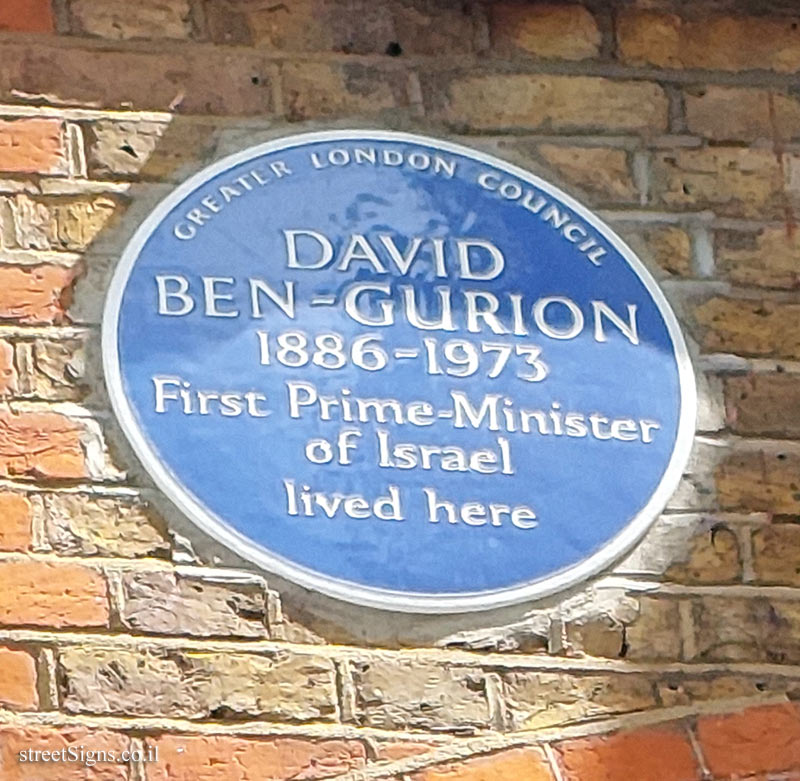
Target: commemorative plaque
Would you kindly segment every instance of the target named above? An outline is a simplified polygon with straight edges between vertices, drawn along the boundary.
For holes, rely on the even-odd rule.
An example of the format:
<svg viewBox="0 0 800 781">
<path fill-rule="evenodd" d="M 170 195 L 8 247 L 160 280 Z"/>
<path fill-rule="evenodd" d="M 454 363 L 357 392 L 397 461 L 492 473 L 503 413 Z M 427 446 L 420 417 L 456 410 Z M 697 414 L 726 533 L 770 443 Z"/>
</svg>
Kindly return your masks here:
<svg viewBox="0 0 800 781">
<path fill-rule="evenodd" d="M 632 252 L 601 220 L 558 189 L 524 170 L 463 146 L 415 135 L 372 131 L 332 131 L 291 136 L 252 148 L 216 163 L 177 188 L 144 222 L 126 249 L 110 287 L 104 316 L 103 345 L 107 383 L 118 420 L 148 472 L 179 509 L 216 539 L 268 571 L 339 598 L 378 607 L 425 613 L 483 609 L 552 593 L 602 570 L 634 544 L 668 501 L 687 459 L 695 421 L 695 383 L 679 325 L 658 287 Z"/>
</svg>

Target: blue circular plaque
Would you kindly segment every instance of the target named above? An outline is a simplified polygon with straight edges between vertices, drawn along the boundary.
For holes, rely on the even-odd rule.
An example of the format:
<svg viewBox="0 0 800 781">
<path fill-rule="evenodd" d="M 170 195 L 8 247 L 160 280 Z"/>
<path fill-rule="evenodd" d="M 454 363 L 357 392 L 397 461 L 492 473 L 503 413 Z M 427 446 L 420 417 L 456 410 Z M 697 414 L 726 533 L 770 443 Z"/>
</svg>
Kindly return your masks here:
<svg viewBox="0 0 800 781">
<path fill-rule="evenodd" d="M 170 499 L 207 533 L 267 570 L 338 598 L 378 607 L 419 612 L 445 612 L 488 608 L 550 594 L 602 570 L 638 540 L 674 491 L 687 458 L 694 429 L 696 401 L 692 369 L 678 325 L 659 288 L 632 252 L 602 221 L 560 190 L 524 170 L 463 146 L 410 134 L 358 130 L 299 134 L 252 148 L 216 163 L 177 188 L 143 223 L 123 254 L 109 291 L 102 329 L 105 371 L 115 413 L 143 464 Z"/>
</svg>

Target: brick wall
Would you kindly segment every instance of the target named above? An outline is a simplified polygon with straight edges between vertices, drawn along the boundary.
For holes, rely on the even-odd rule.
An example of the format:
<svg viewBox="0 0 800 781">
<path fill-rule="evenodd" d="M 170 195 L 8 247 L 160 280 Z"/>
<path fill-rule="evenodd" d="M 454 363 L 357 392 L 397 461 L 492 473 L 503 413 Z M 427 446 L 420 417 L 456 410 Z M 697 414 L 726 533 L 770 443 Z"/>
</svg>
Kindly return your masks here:
<svg viewBox="0 0 800 781">
<path fill-rule="evenodd" d="M 594 781 L 800 778 L 800 545 L 800 241 L 794 213 L 800 204 L 800 9 L 790 0 L 623 0 L 580 4 L 379 0 L 4 0 L 0 4 L 0 778 L 12 781 L 240 781 L 336 778 L 429 781 Z M 408 129 L 459 139 L 539 172 L 601 213 L 639 251 L 677 310 L 692 348 L 702 398 L 696 448 L 682 485 L 643 542 L 611 571 L 561 598 L 468 617 L 408 617 L 345 606 L 254 572 L 187 526 L 148 483 L 115 426 L 99 370 L 99 314 L 109 273 L 138 220 L 178 181 L 225 153 L 298 129 L 349 124 Z M 159 749 L 159 762 L 83 766 L 19 763 L 20 749 Z"/>
</svg>

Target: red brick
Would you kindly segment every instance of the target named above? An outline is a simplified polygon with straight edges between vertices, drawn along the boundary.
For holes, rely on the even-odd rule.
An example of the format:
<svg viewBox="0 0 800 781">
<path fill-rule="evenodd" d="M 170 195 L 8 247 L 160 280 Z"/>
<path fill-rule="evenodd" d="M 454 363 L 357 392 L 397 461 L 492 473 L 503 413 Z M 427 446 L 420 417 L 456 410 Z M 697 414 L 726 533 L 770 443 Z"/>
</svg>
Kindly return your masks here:
<svg viewBox="0 0 800 781">
<path fill-rule="evenodd" d="M 36 266 L 0 266 L 0 320 L 9 320 L 26 324 L 47 324 L 64 322 L 66 316 L 65 311 L 70 302 L 71 286 L 77 274 L 77 269 L 43 264 Z"/>
<path fill-rule="evenodd" d="M 560 745 L 558 751 L 563 768 L 564 781 L 630 781 L 635 778 L 650 781 L 693 781 L 701 776 L 687 735 L 674 728 L 654 728 L 606 737 L 595 737 L 567 742 Z"/>
<path fill-rule="evenodd" d="M 17 476 L 76 479 L 87 476 L 83 450 L 80 439 L 82 428 L 62 415 L 50 412 L 29 412 L 16 414 L 7 410 L 0 410 L 0 476 Z"/>
<path fill-rule="evenodd" d="M 0 120 L 0 171 L 16 173 L 31 173 L 52 174 L 65 172 L 66 163 L 61 124 L 58 120 L 46 119 L 23 119 L 21 120 Z"/>
<path fill-rule="evenodd" d="M 697 735 L 708 767 L 715 776 L 732 776 L 737 778 L 760 772 L 776 772 L 800 767 L 800 714 L 795 706 L 787 704 L 749 708 L 741 713 L 700 718 L 697 727 Z"/>
<path fill-rule="evenodd" d="M 0 706 L 23 710 L 35 710 L 38 706 L 38 698 L 36 686 L 36 672 L 34 659 L 27 652 L 0 647 Z"/>
<path fill-rule="evenodd" d="M 0 397 L 13 394 L 16 390 L 18 377 L 14 361 L 14 350 L 13 345 L 4 340 L 0 339 Z"/>
<path fill-rule="evenodd" d="M 0 562 L 0 581 L 3 585 L 0 595 L 0 624 L 55 627 L 80 626 L 105 626 L 108 621 L 108 606 L 105 580 L 96 570 L 78 564 L 60 564 L 38 561 L 7 561 Z"/>
<path fill-rule="evenodd" d="M 54 28 L 51 0 L 3 0 L 0 4 L 0 30 L 16 32 L 52 32 Z"/>
<path fill-rule="evenodd" d="M 411 776 L 412 781 L 509 781 L 513 779 L 521 781 L 553 781 L 554 777 L 542 751 L 537 748 L 518 748 L 461 762 L 428 768 Z"/>
<path fill-rule="evenodd" d="M 20 551 L 28 549 L 31 542 L 31 530 L 32 510 L 29 500 L 21 494 L 7 493 L 0 493 L 0 550 L 7 551 Z"/>
<path fill-rule="evenodd" d="M 376 759 L 380 761 L 395 761 L 409 757 L 424 754 L 437 748 L 435 744 L 428 744 L 420 742 L 387 742 L 378 745 L 376 748 Z"/>
<path fill-rule="evenodd" d="M 128 765 L 114 762 L 101 762 L 98 754 L 93 757 L 98 762 L 89 767 L 80 762 L 44 762 L 20 761 L 20 751 L 40 751 L 61 752 L 71 748 L 80 755 L 81 750 L 114 752 L 117 757 L 130 747 L 130 737 L 101 729 L 90 729 L 82 727 L 64 728 L 59 730 L 42 727 L 26 727 L 9 726 L 0 728 L 0 767 L 3 781 L 128 781 Z"/>
<path fill-rule="evenodd" d="M 158 747 L 158 762 L 146 765 L 146 780 L 151 781 L 269 781 L 308 780 L 339 775 L 367 764 L 364 745 L 358 741 L 326 740 L 317 741 L 292 738 L 250 739 L 228 736 L 189 736 L 165 735 L 148 741 L 148 747 L 152 745 Z"/>
</svg>

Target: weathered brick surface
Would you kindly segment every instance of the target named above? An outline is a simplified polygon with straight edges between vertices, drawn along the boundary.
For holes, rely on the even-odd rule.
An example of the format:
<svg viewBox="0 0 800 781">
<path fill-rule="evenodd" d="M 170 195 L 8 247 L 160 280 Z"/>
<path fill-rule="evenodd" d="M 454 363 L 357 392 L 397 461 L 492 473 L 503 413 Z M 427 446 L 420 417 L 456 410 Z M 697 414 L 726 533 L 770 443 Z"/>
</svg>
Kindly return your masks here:
<svg viewBox="0 0 800 781">
<path fill-rule="evenodd" d="M 483 21 L 474 8 L 457 3 L 431 2 L 427 0 L 413 0 L 406 3 L 391 4 L 390 9 L 394 27 L 394 38 L 380 51 L 393 55 L 399 52 L 392 44 L 397 43 L 404 54 L 434 56 L 446 51 L 463 53 L 469 53 L 482 49 Z M 336 15 L 341 16 L 340 10 Z"/>
<path fill-rule="evenodd" d="M 714 499 L 713 467 L 721 453 L 717 446 L 697 438 L 695 442 L 684 474 L 673 497 L 668 504 L 669 509 L 684 512 L 711 511 L 717 509 Z M 716 397 L 714 404 L 721 418 L 721 394 L 718 388 L 713 389 L 713 397 L 708 391 L 708 384 L 705 393 L 701 384 L 701 393 L 706 400 Z M 704 413 L 701 407 L 698 423 L 702 420 Z M 710 428 L 716 429 L 716 424 Z M 722 422 L 717 418 L 717 423 Z M 707 408 L 706 412 L 712 411 Z"/>
<path fill-rule="evenodd" d="M 207 718 L 213 715 L 236 718 L 258 718 L 282 721 L 331 721 L 336 713 L 335 675 L 332 663 L 324 657 L 283 652 L 270 655 L 167 650 L 137 651 L 118 649 L 68 648 L 59 653 L 59 665 L 64 683 L 64 705 L 68 711 L 78 713 L 149 715 L 170 717 Z"/>
<path fill-rule="evenodd" d="M 60 414 L 49 412 L 29 412 L 17 413 L 0 410 L 0 476 L 55 478 L 80 478 L 86 475 L 85 457 L 81 443 L 82 427 Z"/>
<path fill-rule="evenodd" d="M 301 739 L 288 737 L 269 739 L 249 739 L 231 736 L 198 736 L 165 735 L 147 740 L 147 746 L 158 749 L 159 762 L 147 768 L 146 781 L 251 781 L 284 781 L 290 779 L 314 779 L 331 777 L 363 767 L 366 763 L 366 753 L 364 745 L 358 741 Z"/>
<path fill-rule="evenodd" d="M 491 39 L 493 47 L 498 53 L 506 55 L 531 55 L 535 57 L 574 60 L 581 60 L 597 56 L 600 50 L 601 33 L 591 12 L 581 5 L 535 4 L 520 2 L 496 2 L 489 6 Z"/>
<path fill-rule="evenodd" d="M 797 35 L 799 17 L 741 16 L 716 15 L 711 12 L 700 19 L 681 19 L 678 15 L 644 11 L 630 11 L 620 15 L 617 30 L 621 59 L 635 65 L 650 64 L 662 67 L 681 68 L 702 68 L 735 71 L 754 69 L 770 69 L 780 72 L 796 72 L 800 67 L 800 42 Z"/>
<path fill-rule="evenodd" d="M 676 600 L 656 599 L 644 597 L 638 600 L 631 611 L 631 605 L 623 618 L 612 615 L 573 620 L 565 624 L 565 635 L 568 647 L 572 653 L 611 658 L 625 658 L 635 661 L 650 661 L 679 658 L 681 651 L 678 606 Z"/>
<path fill-rule="evenodd" d="M 565 626 L 565 634 L 567 647 L 574 654 L 584 654 L 590 656 L 613 658 L 620 658 L 625 656 L 629 649 L 626 639 L 626 627 L 621 621 L 610 618 L 598 618 L 593 617 L 568 622 Z"/>
<path fill-rule="evenodd" d="M 575 77 L 519 74 L 470 74 L 451 77 L 443 83 L 441 75 L 427 77 L 422 81 L 435 116 L 458 128 L 481 130 L 526 129 L 552 131 L 660 131 L 666 129 L 667 115 L 667 98 L 659 85 L 642 82 L 629 82 L 582 76 Z"/>
<path fill-rule="evenodd" d="M 695 600 L 693 607 L 697 659 L 711 661 L 755 661 L 785 664 L 797 664 L 800 659 L 800 652 L 795 639 L 800 628 L 800 603 L 771 599 L 764 597 L 737 600 L 731 597 L 705 597 Z"/>
<path fill-rule="evenodd" d="M 36 338 L 31 340 L 17 340 L 16 359 L 19 374 L 15 393 L 18 397 L 56 401 L 81 401 L 89 394 L 86 364 L 86 342 L 84 338 L 60 339 Z"/>
<path fill-rule="evenodd" d="M 782 219 L 797 197 L 786 176 L 787 167 L 794 164 L 794 157 L 788 154 L 783 166 L 772 150 L 717 146 L 700 149 L 678 149 L 658 153 L 653 157 L 652 172 L 652 185 L 654 200 L 667 208 L 696 210 L 711 209 L 723 216 Z"/>
<path fill-rule="evenodd" d="M 45 530 L 49 544 L 60 554 L 81 555 L 121 556 L 131 558 L 150 556 L 164 557 L 169 549 L 169 542 L 163 522 L 143 503 L 130 500 L 73 493 L 49 493 L 42 496 L 42 508 Z"/>
<path fill-rule="evenodd" d="M 34 658 L 27 652 L 0 646 L 0 706 L 13 709 L 24 710 L 35 710 L 38 706 L 38 697 L 36 685 L 36 667 Z"/>
<path fill-rule="evenodd" d="M 57 102 L 96 105 L 114 108 L 173 110 L 184 113 L 212 114 L 267 115 L 273 111 L 272 86 L 274 67 L 262 54 L 223 49 L 215 52 L 194 50 L 177 53 L 158 53 L 51 47 L 30 44 L 4 43 L 0 45 L 0 96 L 9 99 L 17 92 L 52 96 Z"/>
<path fill-rule="evenodd" d="M 542 749 L 529 747 L 509 750 L 490 755 L 477 757 L 466 761 L 431 767 L 410 776 L 411 781 L 505 781 L 509 779 L 516 779 L 528 781 L 553 781 L 554 777 Z"/>
<path fill-rule="evenodd" d="M 632 622 L 626 625 L 619 652 L 615 655 L 634 661 L 664 660 L 680 658 L 681 652 L 679 605 L 677 600 L 642 597 L 639 601 L 639 614 Z M 619 628 L 613 627 L 615 635 Z"/>
<path fill-rule="evenodd" d="M 174 117 L 169 123 L 155 122 L 100 120 L 87 124 L 86 128 L 88 169 L 91 176 L 103 179 L 135 179 L 160 181 L 181 178 L 181 172 L 188 167 L 197 168 L 200 162 L 207 159 L 216 142 L 217 125 Z"/>
<path fill-rule="evenodd" d="M 782 514 L 800 514 L 800 482 L 797 477 L 800 466 L 800 456 L 792 452 L 753 450 L 734 450 L 717 468 L 715 476 L 718 503 L 723 509 Z"/>
<path fill-rule="evenodd" d="M 515 729 L 537 729 L 564 723 L 628 712 L 646 710 L 657 706 L 652 681 L 643 675 L 583 675 L 565 676 L 559 673 L 532 672 L 528 673 L 510 673 L 503 676 L 509 709 Z"/>
<path fill-rule="evenodd" d="M 350 115 L 355 113 L 370 116 L 391 113 L 392 109 L 409 106 L 407 75 L 401 70 L 380 70 L 361 64 L 337 64 L 300 62 L 285 64 L 282 69 L 282 81 L 287 118 L 292 121 Z"/>
<path fill-rule="evenodd" d="M 62 125 L 58 120 L 48 119 L 23 119 L 19 120 L 0 120 L 0 172 L 16 173 L 62 174 L 67 172 L 67 166 Z"/>
<path fill-rule="evenodd" d="M 639 545 L 615 567 L 615 572 L 624 576 L 649 576 L 682 583 L 713 583 L 737 580 L 741 565 L 738 547 L 737 526 L 732 516 L 710 512 L 669 513 L 659 517 Z"/>
<path fill-rule="evenodd" d="M 58 729 L 36 726 L 15 726 L 5 725 L 0 728 L 0 768 L 4 781 L 129 781 L 128 765 L 114 762 L 100 762 L 101 752 L 112 753 L 116 756 L 121 756 L 122 752 L 131 748 L 131 738 L 126 735 L 101 729 L 91 729 L 84 727 L 69 727 Z M 68 758 L 70 750 L 80 758 L 82 749 L 85 760 L 89 751 L 97 752 L 90 759 L 90 766 L 78 761 L 53 761 L 54 751 L 61 757 Z M 25 762 L 20 761 L 21 751 L 32 752 L 51 751 L 48 761 L 44 761 L 41 752 L 36 762 L 33 754 L 27 753 Z"/>
<path fill-rule="evenodd" d="M 119 202 L 108 196 L 85 197 L 33 198 L 26 195 L 20 195 L 4 199 L 0 204 L 0 218 L 4 227 L 2 242 L 4 246 L 15 249 L 62 250 L 83 250 L 89 247 L 103 229 L 109 227 L 112 218 L 121 206 Z"/>
<path fill-rule="evenodd" d="M 776 91 L 754 88 L 710 85 L 705 87 L 687 90 L 685 97 L 686 120 L 689 131 L 715 141 L 738 140 L 756 141 L 761 139 L 779 142 L 789 141 L 799 135 L 800 103 L 795 97 Z"/>
<path fill-rule="evenodd" d="M 704 717 L 698 721 L 697 732 L 700 745 L 709 768 L 715 776 L 743 777 L 758 772 L 776 772 L 800 767 L 800 718 L 796 706 L 787 703 L 783 705 L 765 706 L 761 708 L 750 708 L 746 713 Z"/>
<path fill-rule="evenodd" d="M 14 347 L 10 342 L 0 339 L 0 397 L 13 395 L 17 389 L 18 376 L 14 360 Z"/>
<path fill-rule="evenodd" d="M 0 30 L 12 32 L 26 32 L 47 33 L 52 31 L 54 27 L 52 5 L 50 0 L 4 0 L 0 9 Z"/>
<path fill-rule="evenodd" d="M 373 3 L 366 0 L 348 0 L 346 12 L 337 0 L 298 0 L 285 4 L 242 3 L 235 0 L 215 0 L 204 5 L 212 40 L 224 43 L 247 44 L 270 51 L 291 52 L 321 51 L 352 54 L 433 55 L 456 48 L 463 52 L 471 52 L 475 47 L 478 22 L 469 9 L 458 4 L 420 1 L 390 4 Z"/>
<path fill-rule="evenodd" d="M 632 178 L 628 156 L 625 150 L 599 147 L 586 147 L 548 143 L 535 145 L 529 142 L 511 142 L 506 145 L 520 156 L 527 167 L 549 180 L 561 184 L 573 194 L 592 203 L 630 203 L 638 201 L 638 193 Z"/>
<path fill-rule="evenodd" d="M 52 323 L 63 323 L 71 292 L 70 289 L 76 275 L 76 269 L 44 264 L 36 266 L 0 266 L 0 320 L 15 321 L 27 324 Z"/>
<path fill-rule="evenodd" d="M 557 750 L 564 773 L 564 781 L 623 781 L 634 778 L 646 778 L 650 781 L 673 781 L 695 779 L 699 777 L 699 769 L 687 733 L 677 728 L 653 728 L 632 733 L 570 741 L 559 746 Z"/>
<path fill-rule="evenodd" d="M 357 54 L 382 53 L 393 36 L 392 20 L 386 8 L 367 2 L 351 2 L 348 13 L 342 13 L 335 3 L 316 0 L 305 0 L 283 5 L 246 4 L 229 0 L 206 3 L 206 13 L 212 38 L 220 43 L 242 43 L 278 51 L 339 51 Z"/>
<path fill-rule="evenodd" d="M 0 551 L 23 551 L 29 548 L 31 543 L 31 525 L 33 512 L 30 501 L 25 495 L 7 492 L 0 492 Z"/>
<path fill-rule="evenodd" d="M 364 725 L 388 729 L 455 729 L 473 726 L 478 727 L 488 726 L 489 712 L 483 675 L 480 670 L 463 669 L 423 662 L 390 660 L 373 660 L 354 665 L 354 678 L 357 689 L 357 704 L 360 722 Z"/>
<path fill-rule="evenodd" d="M 697 674 L 667 673 L 657 683 L 658 696 L 665 707 L 686 706 L 723 700 L 731 700 L 762 697 L 766 695 L 774 697 L 784 696 L 795 697 L 800 685 L 800 679 L 769 674 L 743 674 L 719 672 L 714 674 Z"/>
<path fill-rule="evenodd" d="M 793 523 L 783 523 L 766 526 L 755 530 L 752 535 L 753 567 L 756 579 L 761 583 L 780 585 L 800 586 L 800 525 Z"/>
<path fill-rule="evenodd" d="M 742 574 L 742 555 L 738 538 L 734 529 L 722 522 L 718 522 L 692 538 L 685 553 L 685 560 L 676 562 L 670 566 L 665 574 L 668 579 L 676 582 L 694 584 L 731 583 L 740 581 Z"/>
<path fill-rule="evenodd" d="M 800 285 L 800 270 L 797 265 L 797 258 L 800 251 L 800 234 L 790 224 L 763 228 L 755 233 L 739 231 L 717 231 L 716 236 L 716 260 L 720 275 L 738 284 L 784 289 L 797 289 Z"/>
<path fill-rule="evenodd" d="M 800 437 L 800 376 L 787 374 L 753 374 L 745 376 L 736 376 L 725 379 L 725 397 L 728 421 L 732 430 L 743 435 L 794 438 Z"/>
<path fill-rule="evenodd" d="M 93 35 L 108 39 L 153 38 L 186 39 L 191 34 L 190 8 L 188 0 L 141 0 L 133 4 L 120 0 L 105 0 L 101 4 L 90 0 L 72 0 L 69 6 L 71 24 L 74 32 L 84 35 Z"/>
<path fill-rule="evenodd" d="M 109 614 L 106 585 L 105 580 L 99 572 L 83 565 L 68 563 L 55 563 L 39 561 L 3 560 L 0 564 L 0 581 L 4 585 L 0 592 L 0 625 L 26 625 L 44 627 L 101 627 L 107 625 Z"/>
<path fill-rule="evenodd" d="M 620 227 L 619 232 L 624 241 L 629 244 L 636 254 L 653 270 L 662 269 L 672 275 L 683 277 L 693 276 L 692 259 L 692 241 L 686 230 L 679 227 L 662 225 L 635 228 L 631 227 Z"/>
<path fill-rule="evenodd" d="M 685 230 L 676 226 L 664 225 L 631 227 L 626 225 L 620 227 L 618 231 L 622 238 L 655 273 L 661 270 L 678 277 L 689 277 L 693 275 L 691 262 L 692 254 L 691 238 Z"/>
<path fill-rule="evenodd" d="M 128 572 L 122 576 L 123 604 L 119 614 L 123 625 L 133 631 L 160 634 L 176 634 L 206 637 L 217 636 L 262 637 L 266 635 L 266 602 L 264 589 L 257 586 L 215 584 L 178 576 L 170 572 Z"/>
<path fill-rule="evenodd" d="M 728 352 L 746 356 L 800 359 L 800 304 L 780 300 L 735 298 L 720 295 L 711 297 L 697 306 L 688 325 L 697 325 L 694 330 L 703 349 L 710 351 Z"/>
</svg>

